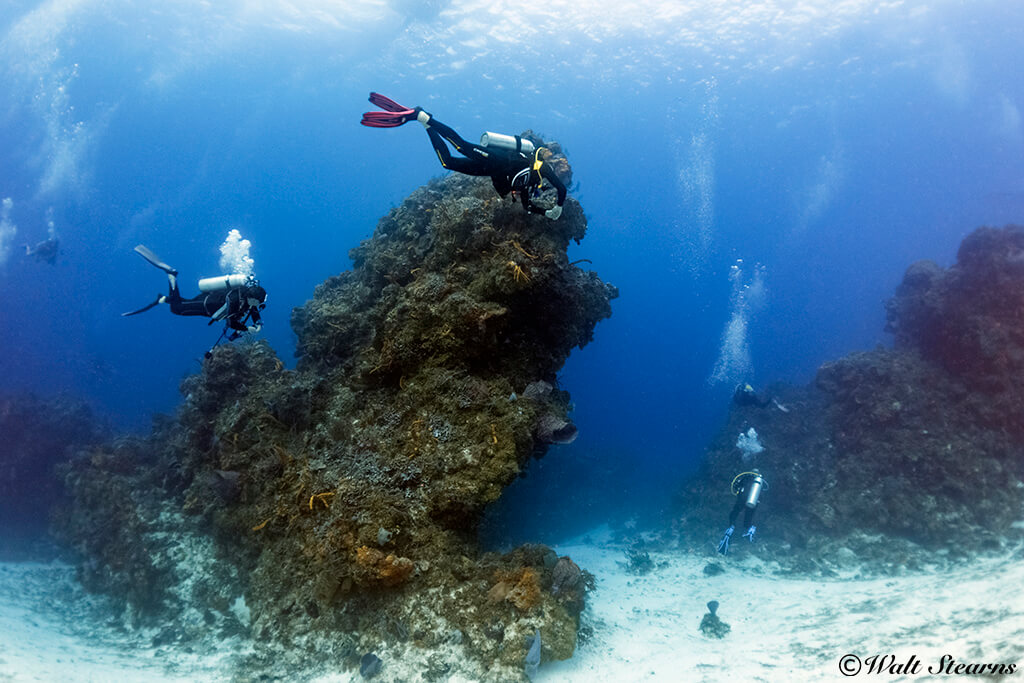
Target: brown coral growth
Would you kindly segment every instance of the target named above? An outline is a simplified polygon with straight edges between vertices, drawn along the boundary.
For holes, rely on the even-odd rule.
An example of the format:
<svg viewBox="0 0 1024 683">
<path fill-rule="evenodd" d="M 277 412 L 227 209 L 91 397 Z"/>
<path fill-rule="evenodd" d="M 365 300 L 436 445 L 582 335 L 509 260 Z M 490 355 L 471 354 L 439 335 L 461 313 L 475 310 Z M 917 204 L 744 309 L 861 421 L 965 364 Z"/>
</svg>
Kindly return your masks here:
<svg viewBox="0 0 1024 683">
<path fill-rule="evenodd" d="M 505 600 L 521 611 L 528 611 L 540 603 L 541 597 L 540 579 L 536 570 L 530 566 L 517 570 L 496 572 L 495 577 L 497 581 L 488 593 L 488 601 L 493 603 Z"/>
<path fill-rule="evenodd" d="M 409 579 L 415 567 L 414 563 L 410 559 L 392 554 L 386 554 L 381 551 L 366 546 L 362 546 L 357 549 L 356 558 L 357 565 L 364 570 L 364 576 L 372 582 L 389 587 L 400 585 Z"/>
</svg>

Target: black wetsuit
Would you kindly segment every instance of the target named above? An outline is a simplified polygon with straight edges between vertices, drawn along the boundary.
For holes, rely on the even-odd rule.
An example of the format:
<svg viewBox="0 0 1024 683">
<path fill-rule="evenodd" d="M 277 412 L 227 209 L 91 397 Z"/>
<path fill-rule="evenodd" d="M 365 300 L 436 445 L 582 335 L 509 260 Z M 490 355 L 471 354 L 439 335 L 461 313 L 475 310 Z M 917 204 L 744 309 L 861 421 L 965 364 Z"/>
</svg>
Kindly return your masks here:
<svg viewBox="0 0 1024 683">
<path fill-rule="evenodd" d="M 753 389 L 748 385 L 739 385 L 734 393 L 733 400 L 735 404 L 743 407 L 754 406 L 761 408 L 767 407 L 771 404 L 773 399 L 768 395 L 763 398 L 759 397 Z"/>
<path fill-rule="evenodd" d="M 239 332 L 246 332 L 248 328 L 247 318 L 254 325 L 259 324 L 261 319 L 258 308 L 249 305 L 246 295 L 248 288 L 244 286 L 215 292 L 203 293 L 188 299 L 182 298 L 176 284 L 171 286 L 167 299 L 172 313 L 177 315 L 211 317 L 210 324 L 224 319 L 228 326 Z"/>
<path fill-rule="evenodd" d="M 739 481 L 739 488 L 737 492 L 734 505 L 729 515 L 729 526 L 733 527 L 740 511 L 744 510 L 744 520 L 743 524 L 746 529 L 751 526 L 753 517 L 756 510 L 756 506 L 750 507 L 746 505 L 748 487 L 753 481 L 755 475 L 747 475 Z"/>
<path fill-rule="evenodd" d="M 545 209 L 530 202 L 530 195 L 541 185 L 542 179 L 546 179 L 557 191 L 557 206 L 563 206 L 568 192 L 549 163 L 541 163 L 539 169 L 534 169 L 534 155 L 515 150 L 508 150 L 468 143 L 451 128 L 431 117 L 427 126 L 427 133 L 442 165 L 446 169 L 473 176 L 490 176 L 495 189 L 502 198 L 514 191 L 518 193 L 524 209 L 533 213 L 544 213 Z M 451 144 L 464 158 L 452 157 L 446 142 Z"/>
</svg>

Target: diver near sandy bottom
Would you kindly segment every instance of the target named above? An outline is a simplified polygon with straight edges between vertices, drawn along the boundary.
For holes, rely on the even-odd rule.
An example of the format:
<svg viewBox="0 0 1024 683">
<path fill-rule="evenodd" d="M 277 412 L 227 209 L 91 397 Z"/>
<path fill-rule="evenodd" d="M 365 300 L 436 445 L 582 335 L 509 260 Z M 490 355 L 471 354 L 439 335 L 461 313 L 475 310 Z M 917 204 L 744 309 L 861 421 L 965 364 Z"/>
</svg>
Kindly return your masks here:
<svg viewBox="0 0 1024 683">
<path fill-rule="evenodd" d="M 397 127 L 414 120 L 419 121 L 425 128 L 436 153 L 443 168 L 472 176 L 489 176 L 499 196 L 504 198 L 510 194 L 521 201 L 523 208 L 531 213 L 542 214 L 553 220 L 560 218 L 567 194 L 567 189 L 550 162 L 553 153 L 549 148 L 517 135 L 513 136 L 488 132 L 482 135 L 480 144 L 474 144 L 465 140 L 450 127 L 440 122 L 419 107 L 407 108 L 378 93 L 371 93 L 368 100 L 385 111 L 364 113 L 361 123 L 366 126 L 380 128 Z M 546 209 L 533 203 L 531 199 L 539 194 L 545 179 L 558 192 L 556 205 Z M 465 158 L 453 157 L 448 147 L 448 143 Z"/>
<path fill-rule="evenodd" d="M 753 518 L 759 503 L 761 493 L 769 487 L 757 468 L 750 471 L 742 472 L 734 477 L 729 489 L 735 496 L 735 501 L 729 515 L 729 525 L 718 545 L 717 551 L 723 555 L 727 555 L 730 545 L 731 537 L 734 532 L 736 520 L 741 510 L 745 513 L 743 523 L 747 530 L 742 537 L 747 538 L 753 544 L 756 528 L 753 524 Z"/>
<path fill-rule="evenodd" d="M 158 295 L 155 301 L 139 309 L 121 315 L 132 316 L 149 310 L 162 303 L 168 303 L 173 314 L 185 316 L 201 316 L 210 318 L 210 326 L 215 322 L 225 321 L 225 329 L 222 337 L 231 329 L 227 341 L 233 341 L 246 332 L 258 332 L 262 327 L 260 311 L 266 307 L 267 292 L 252 275 L 235 274 L 203 279 L 199 281 L 200 295 L 187 299 L 181 297 L 177 282 L 178 271 L 165 263 L 153 252 L 143 245 L 137 245 L 134 250 L 151 264 L 168 274 L 169 290 L 167 295 Z"/>
</svg>

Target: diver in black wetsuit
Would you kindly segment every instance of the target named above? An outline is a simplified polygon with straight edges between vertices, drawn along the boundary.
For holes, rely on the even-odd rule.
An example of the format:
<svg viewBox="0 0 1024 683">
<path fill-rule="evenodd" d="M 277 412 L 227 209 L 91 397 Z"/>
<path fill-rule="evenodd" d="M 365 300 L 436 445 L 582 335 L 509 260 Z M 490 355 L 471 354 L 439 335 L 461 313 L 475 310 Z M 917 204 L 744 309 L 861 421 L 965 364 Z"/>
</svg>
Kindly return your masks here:
<svg viewBox="0 0 1024 683">
<path fill-rule="evenodd" d="M 511 195 L 519 198 L 524 208 L 531 213 L 542 214 L 553 220 L 560 217 L 567 194 L 565 186 L 549 162 L 551 151 L 545 147 L 535 147 L 531 141 L 518 136 L 485 133 L 479 145 L 467 142 L 450 127 L 438 121 L 419 107 L 409 109 L 377 93 L 371 93 L 369 101 L 387 111 L 364 113 L 361 124 L 372 127 L 396 127 L 413 120 L 419 121 L 425 128 L 442 166 L 446 169 L 473 176 L 489 176 L 500 197 Z M 545 179 L 557 190 L 557 204 L 549 209 L 533 204 L 532 197 L 538 194 Z M 449 144 L 465 158 L 453 157 L 447 145 Z"/>
<path fill-rule="evenodd" d="M 228 337 L 228 342 L 237 339 L 243 332 L 256 332 L 262 328 L 260 311 L 264 308 L 267 297 L 265 290 L 254 278 L 235 275 L 210 278 L 200 281 L 201 294 L 188 299 L 181 297 L 177 282 L 178 271 L 163 262 L 150 250 L 141 244 L 134 249 L 151 264 L 167 273 L 169 284 L 168 295 L 158 295 L 155 301 L 137 310 L 121 314 L 126 317 L 144 312 L 162 303 L 168 303 L 173 314 L 185 316 L 201 316 L 210 318 L 209 324 L 225 320 L 225 333 L 229 328 L 233 331 Z"/>
<path fill-rule="evenodd" d="M 733 396 L 733 400 L 735 404 L 743 407 L 750 406 L 755 406 L 761 408 L 771 405 L 773 401 L 772 397 L 768 396 L 760 397 L 749 383 L 745 383 L 737 386 Z"/>
<path fill-rule="evenodd" d="M 748 530 L 742 535 L 753 544 L 756 527 L 751 523 L 759 501 L 760 493 L 767 488 L 767 484 L 757 468 L 751 471 L 741 473 L 734 478 L 730 488 L 735 496 L 734 505 L 729 515 L 729 526 L 718 546 L 718 552 L 724 555 L 728 553 L 731 537 L 735 529 L 735 522 L 741 510 L 744 512 L 744 520 L 743 524 Z"/>
</svg>

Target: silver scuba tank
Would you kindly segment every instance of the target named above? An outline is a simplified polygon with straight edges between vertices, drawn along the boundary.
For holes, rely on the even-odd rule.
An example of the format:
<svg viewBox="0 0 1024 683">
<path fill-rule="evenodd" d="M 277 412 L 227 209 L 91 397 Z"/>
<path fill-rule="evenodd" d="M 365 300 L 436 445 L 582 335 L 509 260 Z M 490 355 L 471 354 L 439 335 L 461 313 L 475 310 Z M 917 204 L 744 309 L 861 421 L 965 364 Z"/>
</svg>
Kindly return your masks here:
<svg viewBox="0 0 1024 683">
<path fill-rule="evenodd" d="M 513 136 L 491 132 L 488 131 L 482 134 L 480 142 L 481 146 L 508 150 L 521 151 L 526 154 L 532 154 L 535 150 L 533 143 L 518 136 Z"/>
<path fill-rule="evenodd" d="M 756 507 L 764 484 L 764 480 L 760 474 L 755 474 L 751 483 L 750 483 L 747 491 L 746 506 L 750 508 Z"/>
<path fill-rule="evenodd" d="M 227 290 L 245 285 L 248 281 L 250 276 L 242 273 L 232 274 L 206 278 L 199 280 L 198 286 L 201 292 L 209 293 Z"/>
</svg>

